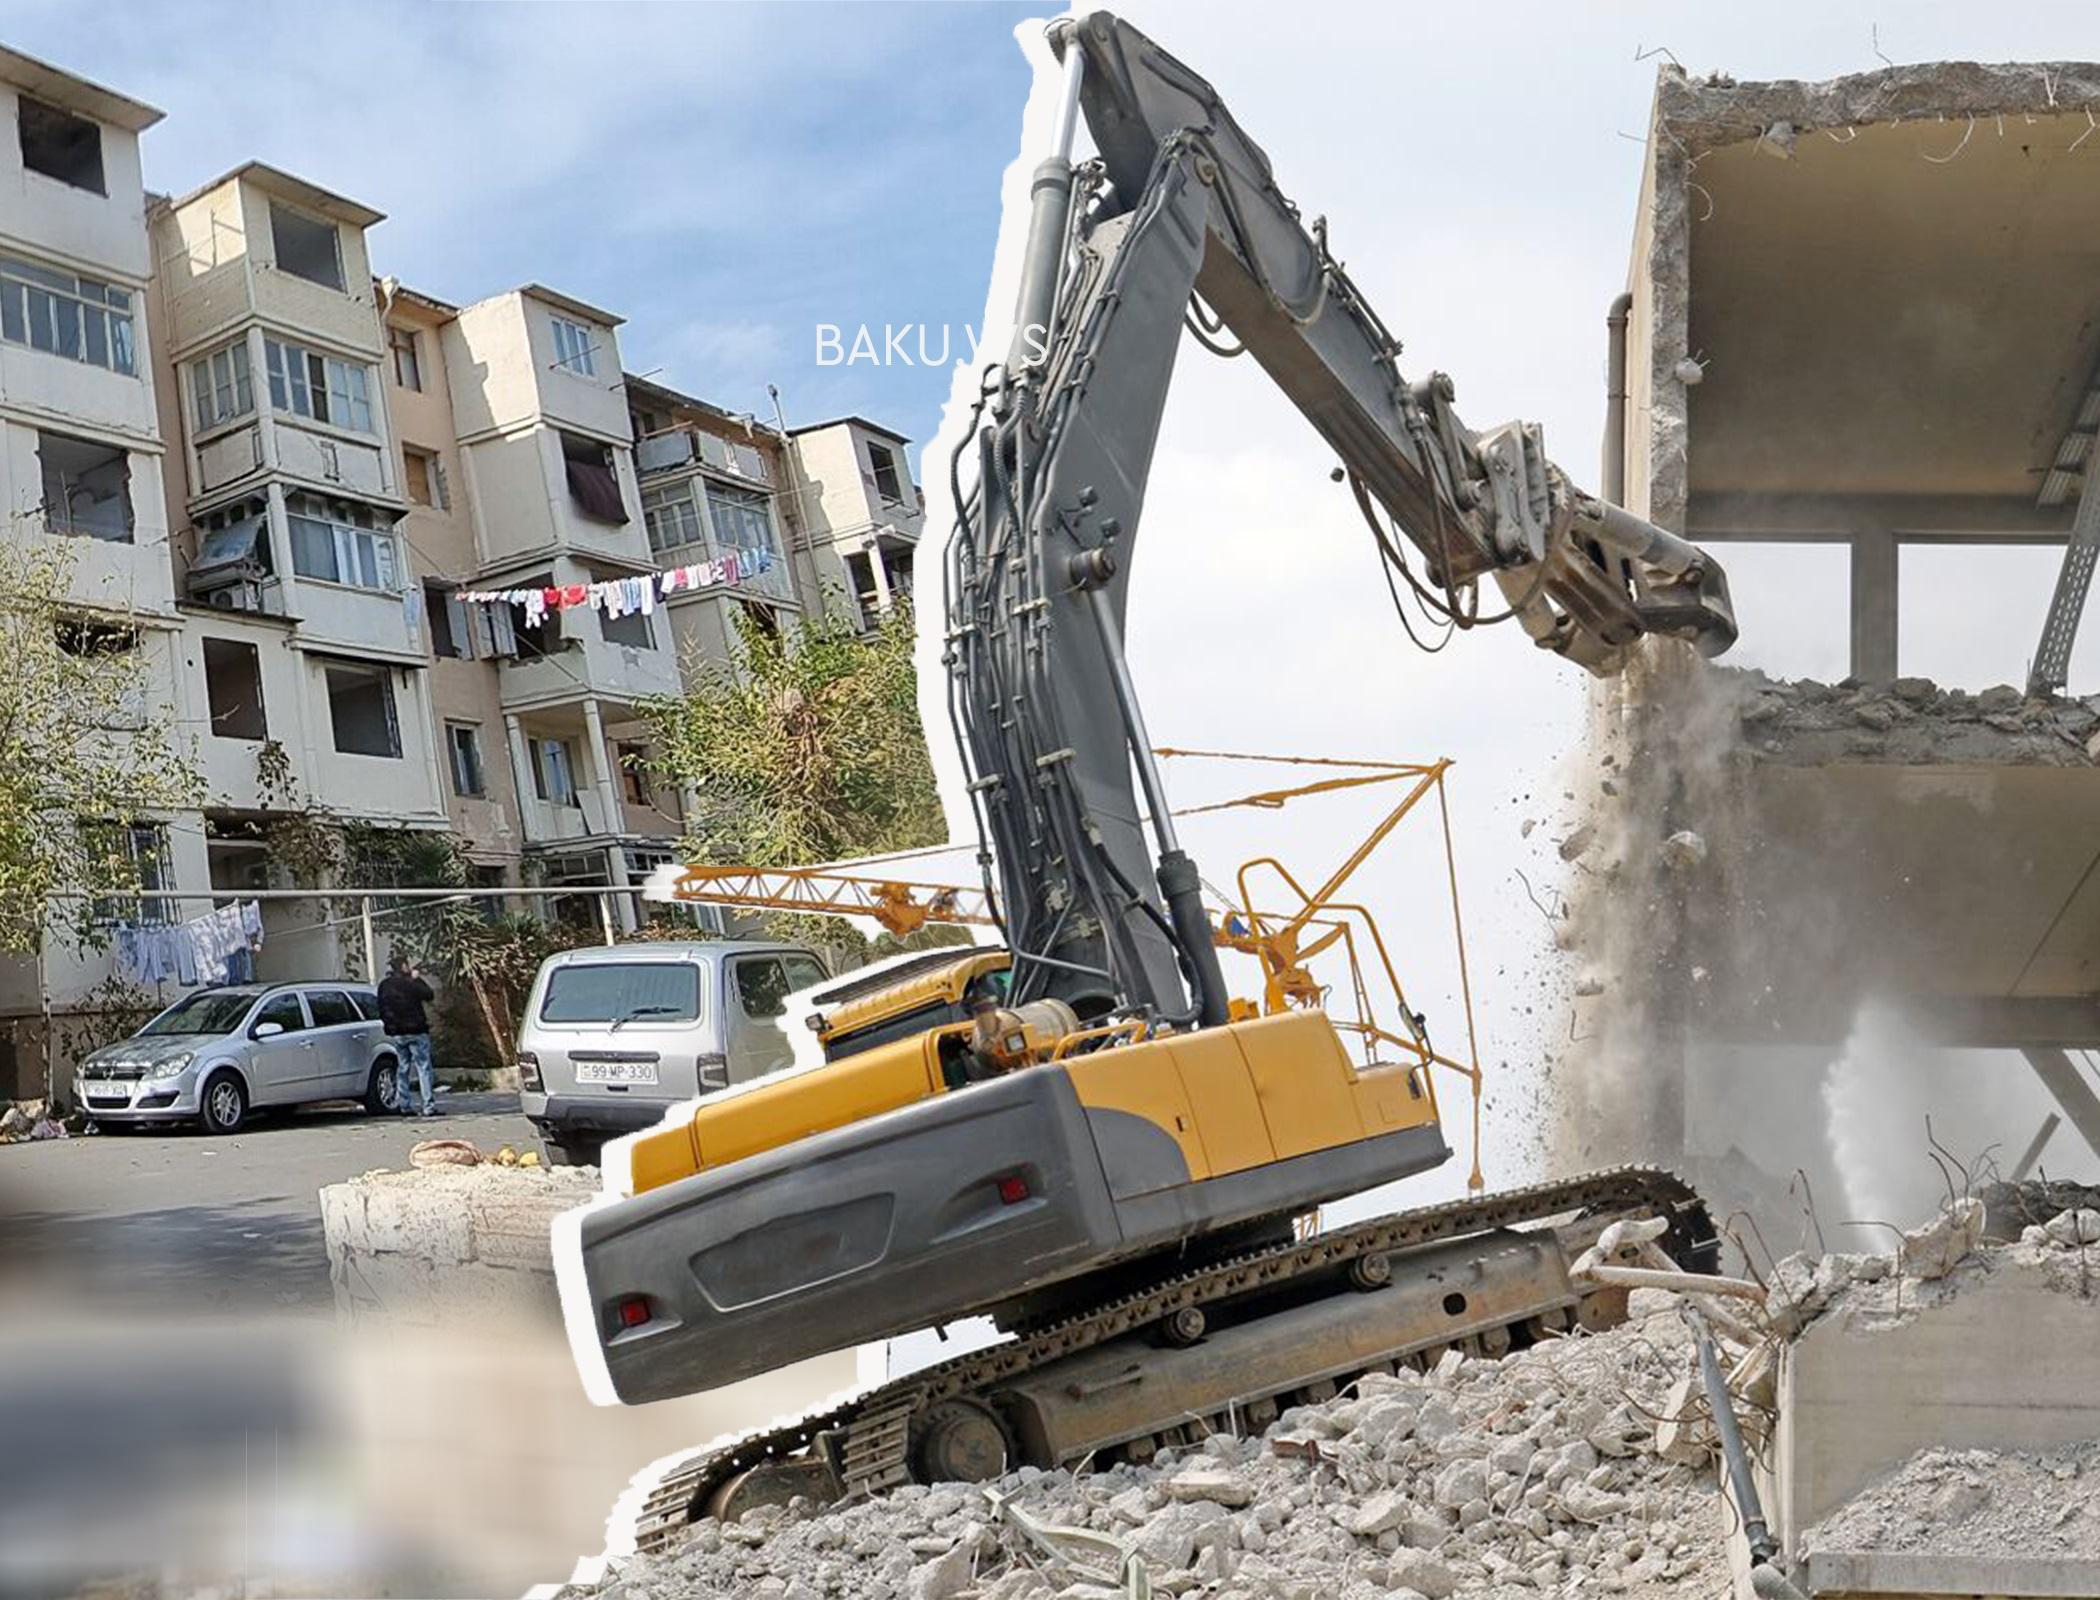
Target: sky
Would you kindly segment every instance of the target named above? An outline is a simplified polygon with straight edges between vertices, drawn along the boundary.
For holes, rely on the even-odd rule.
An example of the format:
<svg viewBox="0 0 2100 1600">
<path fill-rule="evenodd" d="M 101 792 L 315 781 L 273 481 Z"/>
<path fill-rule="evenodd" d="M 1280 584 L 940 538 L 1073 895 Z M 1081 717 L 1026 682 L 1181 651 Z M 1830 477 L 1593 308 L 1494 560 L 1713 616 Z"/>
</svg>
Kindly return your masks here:
<svg viewBox="0 0 2100 1600">
<path fill-rule="evenodd" d="M 1043 150 L 1043 101 L 1023 134 L 1045 8 L 999 4 L 415 3 L 256 6 L 7 0 L 0 23 L 7 42 L 160 106 L 169 116 L 144 139 L 148 183 L 179 193 L 245 160 L 264 159 L 389 213 L 371 237 L 376 269 L 455 302 L 536 280 L 622 313 L 626 366 L 736 410 L 769 414 L 772 383 L 792 424 L 855 411 L 931 442 L 956 375 L 917 362 L 819 364 L 817 328 L 945 327 L 958 342 L 1010 309 L 1013 230 L 993 279 L 1002 215 Z M 1663 59 L 1743 77 L 1822 77 L 1910 59 L 2070 59 L 2092 54 L 2091 8 L 2072 3 L 1777 3 L 1745 8 L 1510 0 L 1487 21 L 1478 8 L 1130 0 L 1128 15 L 1218 87 L 1307 216 L 1328 216 L 1333 247 L 1403 345 L 1402 371 L 1452 373 L 1460 414 L 1477 427 L 1526 416 L 1580 482 L 1595 483 L 1608 303 L 1624 285 L 1654 73 Z M 1370 546 L 1324 447 L 1250 362 L 1222 363 L 1189 349 L 1167 411 L 1133 577 L 1129 652 L 1155 737 L 1178 746 L 1454 761 L 1452 801 L 1482 1046 L 1507 1119 L 1522 1120 L 1520 1087 L 1551 1048 L 1567 979 L 1527 888 L 1550 894 L 1588 692 L 1578 672 L 1498 628 L 1425 659 L 1398 630 Z M 1936 554 L 1906 569 L 1904 668 L 1976 687 L 2020 676 L 2054 571 L 2049 552 L 2016 552 L 1991 576 Z M 1844 669 L 1842 556 L 1730 550 L 1746 663 L 1834 677 Z M 1362 879 L 1442 1040 L 1463 1030 L 1434 833 L 1404 829 Z M 1369 797 L 1189 824 L 1187 842 L 1217 882 L 1241 859 L 1273 848 L 1302 873 L 1323 873 L 1378 816 Z M 1254 786 L 1246 769 L 1185 770 L 1167 774 L 1176 801 L 1193 804 Z"/>
</svg>

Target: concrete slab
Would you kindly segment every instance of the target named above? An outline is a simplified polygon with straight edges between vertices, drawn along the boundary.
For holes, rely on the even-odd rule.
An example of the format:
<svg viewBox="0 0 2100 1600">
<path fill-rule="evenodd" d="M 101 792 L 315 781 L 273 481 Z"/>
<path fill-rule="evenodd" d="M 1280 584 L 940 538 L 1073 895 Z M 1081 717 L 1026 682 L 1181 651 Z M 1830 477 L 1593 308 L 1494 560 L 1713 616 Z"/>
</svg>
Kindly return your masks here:
<svg viewBox="0 0 2100 1600">
<path fill-rule="evenodd" d="M 1835 1551 L 1814 1553 L 1807 1562 L 1807 1589 L 1813 1600 L 1848 1600 L 1872 1596 L 1877 1600 L 1923 1600 L 1957 1596 L 1975 1600 L 2024 1600 L 2028 1597 L 2063 1597 L 2067 1600 L 2086 1600 L 2100 1593 L 2100 1561 L 2039 1558 L 1962 1558 L 1904 1553 Z"/>
</svg>

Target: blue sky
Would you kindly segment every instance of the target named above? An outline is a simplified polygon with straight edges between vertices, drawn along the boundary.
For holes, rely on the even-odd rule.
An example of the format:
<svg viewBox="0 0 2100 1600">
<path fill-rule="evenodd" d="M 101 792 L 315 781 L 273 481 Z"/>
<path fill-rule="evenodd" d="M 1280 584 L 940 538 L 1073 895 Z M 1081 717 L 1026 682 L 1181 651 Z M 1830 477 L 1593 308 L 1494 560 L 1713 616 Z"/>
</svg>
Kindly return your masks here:
<svg viewBox="0 0 2100 1600">
<path fill-rule="evenodd" d="M 0 17 L 5 42 L 160 107 L 168 115 L 143 141 L 148 186 L 179 194 L 248 159 L 263 159 L 388 213 L 370 237 L 375 270 L 455 303 L 538 280 L 626 316 L 621 348 L 628 367 L 732 408 L 771 414 L 765 385 L 778 384 L 791 424 L 859 411 L 924 440 L 948 388 L 945 369 L 816 363 L 815 326 L 894 323 L 961 326 L 978 320 L 997 225 L 999 173 L 1012 156 L 1030 75 L 1011 35 L 1017 21 L 1055 8 L 1004 4 L 434 4 L 393 0 L 364 5 L 100 4 L 78 0 L 12 0 Z"/>
</svg>

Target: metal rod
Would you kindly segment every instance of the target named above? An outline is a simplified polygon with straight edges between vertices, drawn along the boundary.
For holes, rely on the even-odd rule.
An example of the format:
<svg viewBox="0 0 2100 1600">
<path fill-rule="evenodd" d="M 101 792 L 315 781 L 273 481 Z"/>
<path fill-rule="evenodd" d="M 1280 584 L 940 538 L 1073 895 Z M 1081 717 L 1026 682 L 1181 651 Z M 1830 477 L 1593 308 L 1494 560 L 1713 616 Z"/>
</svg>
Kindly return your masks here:
<svg viewBox="0 0 2100 1600">
<path fill-rule="evenodd" d="M 2056 1112 L 2049 1112 L 2035 1135 L 2011 1172 L 2009 1181 L 2016 1183 L 2024 1180 L 2037 1164 L 2045 1148 L 2061 1123 L 2061 1118 Z"/>
<path fill-rule="evenodd" d="M 67 901 L 108 899 L 146 901 L 215 900 L 282 900 L 349 899 L 365 896 L 387 899 L 447 898 L 463 899 L 558 898 L 564 896 L 630 896 L 643 892 L 634 886 L 548 885 L 501 885 L 443 888 L 378 886 L 302 890 L 213 888 L 185 890 L 136 890 L 109 888 L 86 890 L 52 890 L 44 893 L 42 899 Z"/>
<path fill-rule="evenodd" d="M 1162 853 L 1180 850 L 1178 838 L 1133 682 L 1130 677 L 1120 635 L 1105 587 L 1099 585 L 1086 591 L 1100 632 L 1118 704 L 1123 716 L 1135 766 Z"/>
<path fill-rule="evenodd" d="M 371 896 L 367 895 L 361 899 L 360 912 L 366 981 L 376 981 L 377 975 L 376 943 Z"/>
<path fill-rule="evenodd" d="M 600 897 L 598 904 L 604 945 L 610 947 L 616 943 L 612 910 L 612 902 L 610 898 Z"/>
<path fill-rule="evenodd" d="M 1069 163 L 1075 141 L 1084 68 L 1084 53 L 1075 37 L 1068 34 L 1062 63 L 1063 77 L 1055 138 L 1054 153 L 1057 158 Z"/>
<path fill-rule="evenodd" d="M 1645 1268 L 1601 1264 L 1582 1268 L 1581 1276 L 1611 1287 L 1650 1288 L 1682 1293 L 1722 1296 L 1761 1301 L 1766 1298 L 1766 1291 L 1748 1280 Z"/>
<path fill-rule="evenodd" d="M 1742 1520 L 1753 1567 L 1770 1564 L 1780 1550 L 1766 1523 L 1751 1471 L 1751 1465 L 1710 1329 L 1698 1312 L 1688 1305 L 1682 1308 L 1697 1345 L 1703 1387 L 1728 1475 L 1731 1492 Z"/>
<path fill-rule="evenodd" d="M 1614 299 L 1607 316 L 1608 344 L 1607 403 L 1601 482 L 1604 498 L 1614 503 L 1623 502 L 1625 477 L 1625 435 L 1628 403 L 1627 366 L 1627 339 L 1633 295 L 1627 291 Z"/>
</svg>

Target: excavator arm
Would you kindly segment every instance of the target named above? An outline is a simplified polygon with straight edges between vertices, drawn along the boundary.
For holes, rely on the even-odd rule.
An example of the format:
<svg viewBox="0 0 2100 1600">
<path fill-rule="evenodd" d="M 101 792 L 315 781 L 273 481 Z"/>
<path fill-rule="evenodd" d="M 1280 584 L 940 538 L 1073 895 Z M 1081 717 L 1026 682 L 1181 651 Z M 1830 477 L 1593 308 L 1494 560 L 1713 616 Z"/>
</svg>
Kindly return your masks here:
<svg viewBox="0 0 2100 1600">
<path fill-rule="evenodd" d="M 952 469 L 960 518 L 947 563 L 949 699 L 980 828 L 981 858 L 1013 954 L 1015 998 L 1056 997 L 1089 1021 L 1133 1016 L 1182 1028 L 1223 1022 L 1227 999 L 1202 911 L 1197 871 L 1177 840 L 1121 646 L 1128 577 L 1152 454 L 1184 327 L 1233 336 L 1334 449 L 1388 574 L 1459 626 L 1512 619 L 1542 646 L 1602 676 L 1619 670 L 1628 647 L 1648 634 L 1682 637 L 1710 656 L 1734 642 L 1734 619 L 1720 568 L 1695 545 L 1577 489 L 1545 455 L 1537 426 L 1515 422 L 1478 434 L 1459 421 L 1444 374 L 1410 383 L 1398 368 L 1399 345 L 1328 250 L 1323 222 L 1308 228 L 1273 180 L 1267 160 L 1205 81 L 1119 18 L 1097 12 L 1052 31 L 1065 76 L 1055 152 L 1037 168 L 1014 340 Z M 1099 157 L 1076 167 L 1071 154 L 1082 115 Z M 1503 618 L 1480 614 L 1481 578 L 1500 588 Z M 963 491 L 963 454 L 975 453 L 975 487 Z"/>
</svg>

